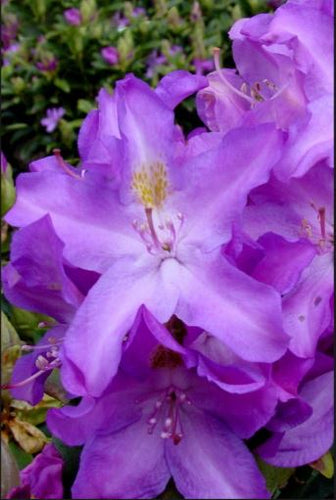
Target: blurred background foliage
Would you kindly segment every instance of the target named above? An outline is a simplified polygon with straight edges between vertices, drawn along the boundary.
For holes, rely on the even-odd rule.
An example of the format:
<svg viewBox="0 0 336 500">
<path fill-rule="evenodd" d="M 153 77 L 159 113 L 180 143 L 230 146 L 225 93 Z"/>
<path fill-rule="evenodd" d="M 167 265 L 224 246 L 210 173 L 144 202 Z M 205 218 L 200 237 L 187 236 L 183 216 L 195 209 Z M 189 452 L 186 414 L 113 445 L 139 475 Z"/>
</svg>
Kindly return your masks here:
<svg viewBox="0 0 336 500">
<path fill-rule="evenodd" d="M 130 71 L 154 87 L 162 76 L 176 69 L 183 69 L 205 74 L 213 69 L 212 48 L 216 46 L 222 48 L 222 66 L 233 67 L 228 31 L 236 19 L 270 11 L 282 0 L 202 0 L 196 1 L 174 0 L 132 1 L 104 0 L 1 0 L 2 28 L 2 111 L 1 148 L 4 154 L 1 160 L 1 216 L 5 214 L 16 198 L 13 180 L 18 173 L 27 170 L 29 162 L 49 154 L 55 148 L 60 148 L 64 157 L 74 165 L 78 160 L 76 142 L 78 130 L 87 113 L 96 106 L 96 97 L 101 86 L 112 92 L 115 82 Z M 24 468 L 51 438 L 45 423 L 47 409 L 64 404 L 64 394 L 57 378 L 49 377 L 45 397 L 37 406 L 33 407 L 22 401 L 14 400 L 8 391 L 4 390 L 1 397 L 2 487 L 7 490 L 18 483 L 18 470 Z M 273 498 L 333 498 L 333 459 L 328 453 L 316 463 L 295 469 L 279 469 L 257 461 Z M 1 373 L 2 385 L 10 380 L 12 369 L 24 343 L 36 344 L 46 330 L 47 317 L 11 306 L 2 295 L 1 306 Z M 70 489 L 76 473 L 80 451 L 79 447 L 69 448 L 55 438 L 54 443 L 65 460 L 64 478 L 65 498 L 70 497 Z M 201 125 L 196 112 L 193 98 L 189 98 L 177 108 L 176 118 L 186 131 Z M 8 262 L 11 230 L 3 220 L 1 226 L 1 248 L 2 266 Z M 167 489 L 159 498 L 163 500 L 182 498 L 171 480 Z"/>
<path fill-rule="evenodd" d="M 112 0 L 6 0 L 1 3 L 2 15 L 2 149 L 14 170 L 14 174 L 27 169 L 27 164 L 32 160 L 43 156 L 61 145 L 63 155 L 71 161 L 76 162 L 76 136 L 82 120 L 95 105 L 95 97 L 101 87 L 112 89 L 116 81 L 130 71 L 155 87 L 160 77 L 176 69 L 186 69 L 194 72 L 205 73 L 213 69 L 212 47 L 217 46 L 223 48 L 223 64 L 233 67 L 227 32 L 236 19 L 271 9 L 270 3 L 265 0 L 201 0 L 197 1 L 169 0 L 140 1 L 136 2 Z M 178 118 L 182 119 L 187 130 L 198 124 L 193 101 L 188 99 L 178 111 Z M 55 129 L 49 132 L 41 122 L 48 109 L 63 108 L 64 112 Z M 65 13 L 70 9 L 78 9 L 77 15 L 67 18 Z M 108 47 L 110 51 L 104 54 L 103 49 Z"/>
</svg>

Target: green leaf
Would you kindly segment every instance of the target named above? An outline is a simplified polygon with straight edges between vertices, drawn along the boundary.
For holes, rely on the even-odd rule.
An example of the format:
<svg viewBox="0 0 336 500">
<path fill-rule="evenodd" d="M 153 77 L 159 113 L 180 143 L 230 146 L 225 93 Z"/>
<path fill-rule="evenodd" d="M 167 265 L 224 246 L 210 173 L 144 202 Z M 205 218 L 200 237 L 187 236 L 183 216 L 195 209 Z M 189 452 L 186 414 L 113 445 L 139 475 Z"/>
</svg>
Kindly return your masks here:
<svg viewBox="0 0 336 500">
<path fill-rule="evenodd" d="M 14 457 L 17 463 L 20 470 L 21 470 L 31 463 L 33 459 L 32 455 L 26 452 L 21 448 L 13 441 L 9 441 L 9 446 L 10 450 Z"/>
<path fill-rule="evenodd" d="M 289 479 L 294 472 L 296 468 L 288 468 L 276 467 L 266 463 L 257 456 L 257 463 L 261 472 L 266 480 L 266 484 L 267 488 L 273 496 L 275 491 L 284 487 L 285 487 Z"/>
<path fill-rule="evenodd" d="M 54 82 L 55 86 L 64 91 L 65 93 L 69 93 L 71 89 L 71 88 L 69 84 L 66 80 L 58 78 L 55 78 Z"/>
<path fill-rule="evenodd" d="M 2 310 L 1 312 L 1 353 L 4 353 L 7 349 L 16 345 L 20 345 L 20 339 L 15 329 L 6 316 Z"/>
<path fill-rule="evenodd" d="M 8 125 L 6 127 L 7 132 L 8 131 L 19 130 L 27 127 L 28 125 L 25 123 L 16 123 Z"/>
<path fill-rule="evenodd" d="M 20 483 L 19 472 L 18 467 L 16 461 L 7 444 L 4 439 L 1 439 L 1 498 L 6 498 L 7 494 L 12 488 L 17 487 Z"/>
<path fill-rule="evenodd" d="M 80 111 L 84 113 L 89 113 L 92 109 L 96 108 L 95 102 L 94 104 L 93 102 L 83 99 L 79 99 L 77 103 L 77 109 Z"/>
</svg>

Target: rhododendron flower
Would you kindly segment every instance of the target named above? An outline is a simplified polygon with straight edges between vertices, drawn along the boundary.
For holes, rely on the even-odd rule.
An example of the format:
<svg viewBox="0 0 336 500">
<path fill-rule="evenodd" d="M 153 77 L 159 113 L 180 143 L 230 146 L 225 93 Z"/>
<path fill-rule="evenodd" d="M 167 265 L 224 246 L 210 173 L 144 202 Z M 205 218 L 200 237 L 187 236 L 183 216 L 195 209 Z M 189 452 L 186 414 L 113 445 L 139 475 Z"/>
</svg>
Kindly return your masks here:
<svg viewBox="0 0 336 500">
<path fill-rule="evenodd" d="M 53 132 L 56 128 L 58 124 L 59 121 L 65 113 L 65 110 L 61 107 L 59 108 L 51 108 L 47 109 L 46 113 L 46 117 L 42 119 L 40 123 L 45 127 L 47 132 L 49 133 Z"/>
<path fill-rule="evenodd" d="M 48 412 L 47 424 L 54 434 L 70 445 L 84 444 L 79 471 L 72 488 L 72 498 L 152 498 L 162 492 L 171 476 L 180 492 L 187 498 L 269 498 L 264 481 L 252 456 L 241 440 L 249 437 L 273 414 L 275 401 L 270 392 L 256 391 L 246 394 L 229 394 L 185 367 L 183 358 L 188 352 L 179 342 L 182 338 L 178 333 L 175 338 L 144 309 L 143 318 L 124 353 L 118 375 L 99 399 L 84 397 L 77 407 L 66 407 Z M 239 480 L 242 473 L 245 481 Z"/>
<path fill-rule="evenodd" d="M 117 371 L 123 340 L 134 320 L 139 307 L 144 303 L 159 321 L 166 322 L 174 313 L 187 324 L 201 327 L 224 342 L 245 360 L 270 362 L 279 358 L 286 348 L 287 338 L 281 327 L 280 296 L 271 288 L 248 277 L 230 265 L 221 252 L 221 246 L 230 240 L 232 224 L 244 207 L 249 190 L 267 180 L 271 168 L 281 150 L 282 136 L 266 123 L 255 129 L 239 129 L 227 135 L 218 147 L 197 155 L 189 154 L 173 121 L 173 113 L 147 85 L 131 76 L 118 83 L 111 105 L 115 107 L 114 129 L 119 129 L 119 139 L 113 139 L 120 146 L 115 151 L 115 160 L 122 169 L 116 172 L 117 179 L 114 186 L 89 175 L 83 177 L 49 170 L 31 174 L 22 174 L 17 184 L 18 200 L 6 219 L 13 225 L 24 225 L 49 213 L 57 234 L 65 242 L 64 255 L 72 265 L 101 273 L 101 277 L 92 288 L 71 323 L 64 343 L 65 355 L 63 377 L 69 391 L 78 394 L 100 395 Z M 85 132 L 88 141 L 93 131 L 87 122 Z"/>
<path fill-rule="evenodd" d="M 332 67 L 332 32 L 333 28 L 331 12 L 321 6 L 319 2 L 301 2 L 289 1 L 273 14 L 261 14 L 249 19 L 241 19 L 234 24 L 229 33 L 233 41 L 233 55 L 239 75 L 234 74 L 233 70 L 220 70 L 218 52 L 215 57 L 218 72 L 208 75 L 209 86 L 200 92 L 197 99 L 198 110 L 201 117 L 211 130 L 224 132 L 243 123 L 254 127 L 256 123 L 273 121 L 280 129 L 288 130 L 288 136 L 281 160 L 274 170 L 281 180 L 288 180 L 292 175 L 300 176 L 306 173 L 316 162 L 327 159 L 331 162 L 332 156 L 333 132 L 331 125 L 333 104 L 332 87 L 333 78 Z"/>
<path fill-rule="evenodd" d="M 31 464 L 24 468 L 20 473 L 21 485 L 10 491 L 7 498 L 11 499 L 26 498 L 60 499 L 63 498 L 62 472 L 63 466 L 63 461 L 60 455 L 56 449 L 52 444 L 46 444 L 41 453 L 36 456 Z"/>
</svg>

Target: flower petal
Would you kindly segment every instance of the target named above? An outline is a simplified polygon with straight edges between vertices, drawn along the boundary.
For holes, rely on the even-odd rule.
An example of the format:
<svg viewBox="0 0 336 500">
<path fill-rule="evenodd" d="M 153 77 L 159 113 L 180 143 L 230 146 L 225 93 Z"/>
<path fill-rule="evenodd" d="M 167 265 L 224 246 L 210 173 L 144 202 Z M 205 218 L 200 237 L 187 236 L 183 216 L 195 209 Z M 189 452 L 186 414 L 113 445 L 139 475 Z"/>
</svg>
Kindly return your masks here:
<svg viewBox="0 0 336 500">
<path fill-rule="evenodd" d="M 139 421 L 115 433 L 102 436 L 96 436 L 86 443 L 81 456 L 80 468 L 72 488 L 72 498 L 76 499 L 89 498 L 117 498 L 121 499 L 138 498 L 154 498 L 164 490 L 170 476 L 164 456 L 164 443 L 157 434 L 148 435 L 145 421 L 141 418 Z"/>
<path fill-rule="evenodd" d="M 166 455 L 169 468 L 179 491 L 184 497 L 197 499 L 264 498 L 269 498 L 264 479 L 258 469 L 253 457 L 240 439 L 233 434 L 223 423 L 213 417 L 194 410 L 188 409 L 188 413 L 181 412 L 181 421 L 183 429 L 183 438 L 176 447 L 170 440 L 166 444 Z M 245 478 L 241 480 L 240 474 Z"/>
</svg>

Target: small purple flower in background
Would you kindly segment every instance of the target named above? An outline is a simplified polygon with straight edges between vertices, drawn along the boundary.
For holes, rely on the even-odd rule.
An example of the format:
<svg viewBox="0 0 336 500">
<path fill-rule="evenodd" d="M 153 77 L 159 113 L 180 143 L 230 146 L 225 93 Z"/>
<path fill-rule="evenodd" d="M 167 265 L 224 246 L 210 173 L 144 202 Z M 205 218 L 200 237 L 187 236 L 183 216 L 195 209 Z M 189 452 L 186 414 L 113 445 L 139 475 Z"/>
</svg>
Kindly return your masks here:
<svg viewBox="0 0 336 500">
<path fill-rule="evenodd" d="M 132 12 L 132 17 L 138 17 L 146 14 L 146 10 L 144 8 L 140 7 L 135 7 Z"/>
<path fill-rule="evenodd" d="M 48 56 L 41 61 L 38 61 L 36 64 L 37 69 L 38 69 L 43 72 L 51 72 L 56 70 L 58 65 L 58 61 L 56 57 L 52 56 Z"/>
<path fill-rule="evenodd" d="M 129 22 L 130 21 L 119 12 L 118 12 L 113 16 L 112 21 L 112 25 L 117 28 L 118 33 L 119 32 L 122 31 L 128 26 Z"/>
<path fill-rule="evenodd" d="M 106 46 L 108 47 L 104 47 L 101 51 L 101 55 L 105 61 L 106 62 L 110 65 L 114 65 L 118 63 L 119 59 L 119 56 L 118 51 L 115 47 L 111 46 Z"/>
<path fill-rule="evenodd" d="M 42 119 L 40 123 L 45 127 L 47 132 L 49 133 L 53 132 L 56 128 L 58 124 L 59 121 L 65 113 L 65 111 L 62 107 L 60 108 L 51 108 L 47 109 L 45 118 Z"/>
<path fill-rule="evenodd" d="M 42 452 L 35 457 L 32 463 L 25 468 L 20 473 L 21 485 L 11 490 L 6 498 L 12 499 L 27 498 L 59 499 L 63 497 L 62 475 L 63 461 L 56 448 L 51 444 L 47 444 L 44 448 Z"/>
<path fill-rule="evenodd" d="M 214 61 L 211 59 L 202 59 L 196 58 L 193 60 L 193 64 L 196 70 L 197 75 L 206 73 L 211 71 L 214 70 L 215 64 L 214 66 Z"/>
<path fill-rule="evenodd" d="M 14 44 L 9 45 L 9 47 L 5 50 L 2 51 L 2 55 L 4 56 L 2 60 L 2 64 L 3 66 L 7 66 L 10 64 L 10 60 L 5 56 L 9 56 L 9 57 L 14 53 L 19 51 L 21 47 L 21 44 L 17 43 L 12 43 Z"/>
<path fill-rule="evenodd" d="M 4 49 L 7 50 L 11 44 L 14 39 L 16 38 L 19 26 L 19 23 L 17 19 L 14 15 L 9 16 L 4 20 L 4 24 L 2 24 L 1 31 L 1 39 L 3 46 Z"/>
<path fill-rule="evenodd" d="M 181 46 L 177 45 L 172 45 L 169 50 L 169 55 L 173 56 L 179 53 L 181 53 L 183 52 L 183 48 Z"/>
<path fill-rule="evenodd" d="M 76 26 L 80 25 L 82 21 L 82 17 L 80 12 L 79 9 L 75 8 L 69 8 L 71 9 L 66 9 L 63 13 L 63 15 L 68 24 L 75 26 Z"/>
<path fill-rule="evenodd" d="M 147 59 L 147 68 L 146 75 L 145 73 L 146 78 L 152 78 L 154 75 L 156 67 L 166 63 L 167 59 L 165 55 L 160 53 L 156 50 L 153 50 Z"/>
</svg>

